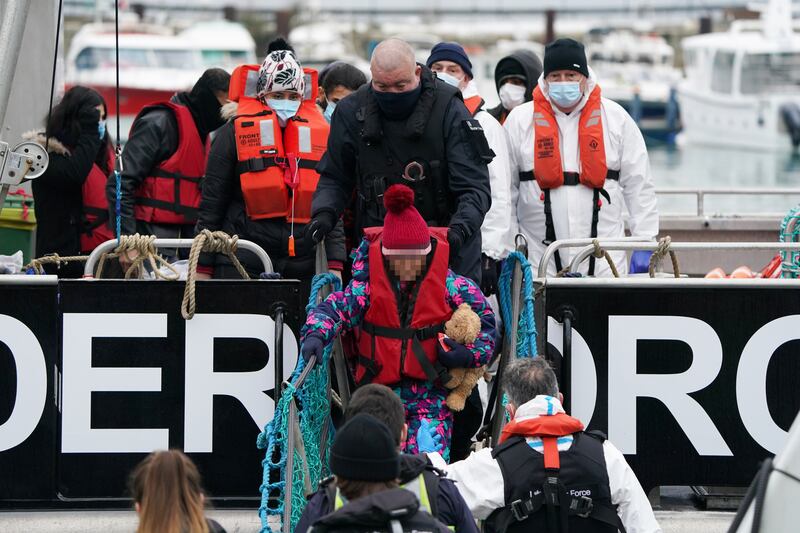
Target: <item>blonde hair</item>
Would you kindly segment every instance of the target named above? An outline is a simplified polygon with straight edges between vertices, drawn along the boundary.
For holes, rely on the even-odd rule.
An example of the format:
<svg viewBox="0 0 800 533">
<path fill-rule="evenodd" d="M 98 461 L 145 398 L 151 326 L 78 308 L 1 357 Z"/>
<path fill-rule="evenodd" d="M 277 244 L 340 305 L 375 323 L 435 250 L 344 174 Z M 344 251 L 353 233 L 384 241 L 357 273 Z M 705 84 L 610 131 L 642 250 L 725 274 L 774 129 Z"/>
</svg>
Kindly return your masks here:
<svg viewBox="0 0 800 533">
<path fill-rule="evenodd" d="M 136 533 L 210 533 L 204 514 L 204 496 L 199 472 L 193 462 L 179 450 L 155 451 L 142 461 L 132 472 L 129 482 L 129 489 L 135 503 L 139 504 L 139 524 Z"/>
</svg>

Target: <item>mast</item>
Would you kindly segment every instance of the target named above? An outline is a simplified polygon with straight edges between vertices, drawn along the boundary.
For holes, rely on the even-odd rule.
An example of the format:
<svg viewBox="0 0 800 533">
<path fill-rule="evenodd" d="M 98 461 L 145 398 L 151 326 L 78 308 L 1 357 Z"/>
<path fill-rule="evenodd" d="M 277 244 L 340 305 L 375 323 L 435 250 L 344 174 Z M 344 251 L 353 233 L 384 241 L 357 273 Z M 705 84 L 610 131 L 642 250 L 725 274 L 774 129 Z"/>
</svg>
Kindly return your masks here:
<svg viewBox="0 0 800 533">
<path fill-rule="evenodd" d="M 0 42 L 5 44 L 4 54 L 0 54 L 0 138 L 1 135 L 14 78 L 18 58 L 20 54 L 28 14 L 31 2 L 27 0 L 4 0 L 5 6 L 2 11 L 2 20 L 0 20 Z"/>
</svg>

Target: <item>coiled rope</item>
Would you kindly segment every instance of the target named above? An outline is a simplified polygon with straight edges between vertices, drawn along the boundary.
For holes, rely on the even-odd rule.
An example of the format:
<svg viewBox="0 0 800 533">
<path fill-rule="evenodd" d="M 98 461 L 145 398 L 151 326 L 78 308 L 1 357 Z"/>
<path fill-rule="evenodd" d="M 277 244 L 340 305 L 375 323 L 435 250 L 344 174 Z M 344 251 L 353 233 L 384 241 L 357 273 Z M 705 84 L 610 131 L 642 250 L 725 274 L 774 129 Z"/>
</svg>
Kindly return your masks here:
<svg viewBox="0 0 800 533">
<path fill-rule="evenodd" d="M 87 261 L 89 256 L 66 256 L 62 257 L 55 253 L 38 258 L 32 259 L 28 264 L 23 267 L 23 272 L 33 271 L 32 274 L 41 275 L 45 274 L 44 265 L 49 264 L 55 264 L 59 266 L 63 264 L 67 264 L 71 262 L 83 262 Z"/>
<path fill-rule="evenodd" d="M 257 440 L 257 448 L 266 450 L 263 466 L 263 479 L 260 488 L 262 496 L 259 511 L 263 533 L 282 531 L 285 519 L 290 521 L 290 531 L 294 530 L 306 504 L 306 494 L 328 475 L 328 463 L 330 444 L 333 440 L 332 429 L 327 427 L 330 422 L 330 402 L 328 396 L 329 381 L 328 368 L 333 342 L 324 349 L 322 360 L 308 368 L 303 358 L 299 357 L 295 368 L 284 388 L 277 403 L 273 420 L 267 424 Z M 334 291 L 340 290 L 341 282 L 334 274 L 317 274 L 313 280 L 310 296 L 306 311 L 310 312 L 316 305 L 317 297 L 327 285 Z M 289 451 L 288 446 L 290 432 L 296 445 Z M 285 509 L 286 493 L 289 489 L 290 510 Z M 292 457 L 291 471 L 287 471 L 289 453 Z M 327 428 L 330 434 L 326 440 L 321 438 Z M 277 391 L 281 384 L 276 384 Z"/>
<path fill-rule="evenodd" d="M 173 281 L 179 279 L 179 274 L 172 265 L 159 255 L 154 243 L 156 236 L 150 235 L 141 235 L 137 233 L 133 235 L 122 235 L 119 240 L 119 244 L 114 250 L 112 254 L 103 254 L 99 260 L 96 277 L 101 279 L 106 259 L 126 255 L 131 251 L 136 251 L 138 254 L 126 271 L 125 276 L 126 281 L 130 279 L 135 271 L 139 279 L 143 278 L 145 263 L 149 264 L 154 275 L 158 279 Z M 160 267 L 165 267 L 172 273 L 166 276 L 161 272 Z"/>
<path fill-rule="evenodd" d="M 534 314 L 534 306 L 533 277 L 531 266 L 526 257 L 520 252 L 515 251 L 510 253 L 504 262 L 499 281 L 498 297 L 505 326 L 505 342 L 510 342 L 512 307 L 513 298 L 517 298 L 521 296 L 512 294 L 512 280 L 515 264 L 519 263 L 522 274 L 522 302 L 517 329 L 517 341 L 516 352 L 518 357 L 533 357 L 537 356 L 536 339 L 537 335 Z"/>
<path fill-rule="evenodd" d="M 680 278 L 680 269 L 677 257 L 674 251 L 670 249 L 671 243 L 671 236 L 665 236 L 659 240 L 657 249 L 653 253 L 650 258 L 648 271 L 650 278 L 655 278 L 656 270 L 665 256 L 669 254 L 672 264 L 674 276 L 676 278 Z"/>
<path fill-rule="evenodd" d="M 240 262 L 236 255 L 239 239 L 237 235 L 231 236 L 222 231 L 211 231 L 205 228 L 194 238 L 190 252 L 186 285 L 181 306 L 181 314 L 185 320 L 191 320 L 195 314 L 196 306 L 196 293 L 195 286 L 199 257 L 202 252 L 226 254 L 243 279 L 250 279 L 249 275 Z"/>
</svg>

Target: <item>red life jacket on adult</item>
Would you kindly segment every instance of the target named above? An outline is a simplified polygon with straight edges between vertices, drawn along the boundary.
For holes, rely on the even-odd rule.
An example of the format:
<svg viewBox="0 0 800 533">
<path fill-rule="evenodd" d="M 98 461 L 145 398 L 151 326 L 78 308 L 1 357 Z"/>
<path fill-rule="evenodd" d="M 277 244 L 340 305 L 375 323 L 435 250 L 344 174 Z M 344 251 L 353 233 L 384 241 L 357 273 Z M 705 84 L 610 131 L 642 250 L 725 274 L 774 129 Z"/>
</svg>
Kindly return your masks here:
<svg viewBox="0 0 800 533">
<path fill-rule="evenodd" d="M 172 156 L 155 167 L 150 175 L 144 179 L 136 194 L 135 219 L 160 224 L 191 224 L 197 221 L 197 211 L 201 197 L 199 183 L 204 173 L 208 146 L 201 139 L 190 111 L 186 106 L 167 101 L 150 105 L 142 109 L 135 120 L 152 110 L 167 108 L 173 112 L 178 126 L 178 148 Z"/>
<path fill-rule="evenodd" d="M 82 187 L 83 217 L 83 225 L 80 237 L 81 253 L 89 253 L 100 244 L 115 237 L 113 231 L 106 225 L 109 218 L 108 203 L 105 192 L 108 175 L 113 164 L 114 158 L 113 150 L 109 148 L 108 153 L 109 170 L 103 170 L 98 164 L 94 163 Z"/>
<path fill-rule="evenodd" d="M 464 99 L 464 103 L 473 118 L 480 110 L 481 110 L 485 102 L 480 95 L 474 95 L 474 96 Z"/>
<path fill-rule="evenodd" d="M 315 104 L 317 88 L 316 70 L 304 69 L 310 89 L 305 96 L 296 115 L 288 120 L 285 127 L 281 128 L 276 114 L 264 103 L 241 89 L 241 83 L 247 84 L 249 74 L 258 71 L 258 65 L 245 65 L 237 68 L 232 75 L 229 95 L 238 102 L 237 116 L 234 121 L 239 176 L 247 214 L 252 219 L 285 218 L 288 222 L 307 223 L 311 218 L 311 201 L 319 180 L 316 166 L 327 148 L 329 125 Z"/>
<path fill-rule="evenodd" d="M 443 331 L 443 325 L 452 315 L 453 311 L 446 301 L 446 279 L 449 262 L 449 248 L 446 228 L 428 228 L 436 243 L 432 258 L 423 278 L 415 283 L 407 304 L 406 320 L 402 321 L 399 296 L 393 281 L 387 274 L 381 247 L 382 226 L 364 229 L 366 239 L 370 240 L 369 255 L 370 304 L 362 323 L 358 340 L 358 355 L 355 379 L 358 384 L 373 382 L 388 385 L 397 383 L 403 378 L 446 382 L 450 377 L 437 359 L 437 334 Z"/>
</svg>

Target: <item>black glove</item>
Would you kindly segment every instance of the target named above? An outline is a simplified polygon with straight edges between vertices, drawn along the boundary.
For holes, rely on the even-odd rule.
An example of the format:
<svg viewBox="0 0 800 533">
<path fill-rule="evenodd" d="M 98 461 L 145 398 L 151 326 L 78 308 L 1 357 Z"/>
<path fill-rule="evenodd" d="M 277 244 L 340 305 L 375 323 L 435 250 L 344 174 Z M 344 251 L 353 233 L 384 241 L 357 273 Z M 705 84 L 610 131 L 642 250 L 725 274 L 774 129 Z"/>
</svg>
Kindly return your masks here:
<svg viewBox="0 0 800 533">
<path fill-rule="evenodd" d="M 438 354 L 438 359 L 446 368 L 465 368 L 473 366 L 474 358 L 472 352 L 463 345 L 449 338 L 444 338 L 437 344 Z M 448 348 L 447 350 L 442 347 L 443 342 Z"/>
<path fill-rule="evenodd" d="M 314 244 L 321 242 L 334 227 L 336 223 L 336 217 L 331 211 L 322 211 L 317 213 L 307 225 L 305 231 L 306 238 L 311 240 Z"/>
<path fill-rule="evenodd" d="M 449 253 L 450 261 L 452 262 L 454 258 L 458 256 L 461 250 L 461 248 L 465 240 L 465 236 L 463 230 L 458 226 L 451 226 L 448 230 L 447 238 L 449 246 Z"/>
<path fill-rule="evenodd" d="M 482 253 L 482 259 L 481 263 L 482 267 L 481 282 L 481 290 L 486 297 L 490 296 L 497 292 L 497 284 L 498 280 L 497 271 L 497 266 L 498 262 Z"/>
<path fill-rule="evenodd" d="M 322 361 L 324 347 L 323 340 L 317 336 L 313 335 L 309 335 L 304 340 L 301 347 L 301 355 L 307 364 L 312 356 L 316 356 L 316 362 L 318 363 Z"/>
<path fill-rule="evenodd" d="M 84 106 L 79 112 L 77 117 L 82 133 L 90 133 L 97 136 L 98 132 L 98 126 L 100 119 L 100 112 L 96 107 L 88 106 Z"/>
</svg>

